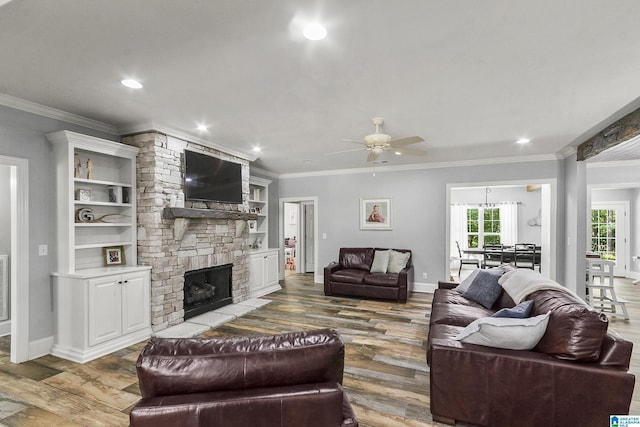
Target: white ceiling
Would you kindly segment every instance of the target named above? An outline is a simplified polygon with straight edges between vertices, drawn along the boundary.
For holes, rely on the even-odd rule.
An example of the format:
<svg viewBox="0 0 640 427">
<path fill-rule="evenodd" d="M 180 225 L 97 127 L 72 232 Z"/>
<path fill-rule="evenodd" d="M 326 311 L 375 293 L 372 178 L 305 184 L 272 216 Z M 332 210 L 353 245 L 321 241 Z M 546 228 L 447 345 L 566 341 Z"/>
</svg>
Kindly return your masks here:
<svg viewBox="0 0 640 427">
<path fill-rule="evenodd" d="M 278 174 L 367 167 L 365 151 L 330 156 L 325 153 L 358 147 L 342 139 L 358 139 L 374 130 L 370 118 L 384 117 L 384 131 L 394 137 L 418 135 L 427 140 L 414 146 L 429 151 L 427 157 L 381 155 L 391 165 L 527 156 L 552 156 L 586 139 L 588 133 L 640 97 L 640 0 L 562 0 L 519 1 L 507 0 L 313 0 L 99 0 L 14 0 L 0 6 L 0 93 L 104 122 L 122 130 L 134 123 L 153 122 L 248 154 L 255 144 L 263 149 L 255 165 Z M 313 19 L 323 22 L 329 31 L 326 40 L 311 42 L 301 37 L 301 25 Z M 145 87 L 137 92 L 119 85 L 124 77 L 140 78 Z M 526 147 L 513 142 L 524 135 L 532 140 Z M 210 125 L 209 132 L 199 133 L 195 128 L 200 122 Z"/>
</svg>

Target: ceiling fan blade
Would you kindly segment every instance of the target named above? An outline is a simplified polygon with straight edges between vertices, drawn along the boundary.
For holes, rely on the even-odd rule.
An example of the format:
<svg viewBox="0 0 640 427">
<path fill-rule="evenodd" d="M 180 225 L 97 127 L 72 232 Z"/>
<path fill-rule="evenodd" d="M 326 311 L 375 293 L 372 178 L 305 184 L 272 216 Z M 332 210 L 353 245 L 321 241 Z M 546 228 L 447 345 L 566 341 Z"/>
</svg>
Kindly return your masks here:
<svg viewBox="0 0 640 427">
<path fill-rule="evenodd" d="M 376 161 L 379 155 L 379 154 L 373 151 L 371 151 L 368 156 L 367 158 L 367 162 L 372 162 Z"/>
<path fill-rule="evenodd" d="M 344 153 L 357 151 L 361 151 L 367 148 L 363 147 L 361 148 L 357 148 L 344 150 L 332 152 L 325 153 L 325 155 L 341 154 Z"/>
<path fill-rule="evenodd" d="M 348 139 L 341 139 L 343 140 L 341 141 L 354 143 L 362 145 L 366 145 L 367 144 L 363 141 L 360 141 Z"/>
<path fill-rule="evenodd" d="M 393 147 L 400 147 L 424 141 L 424 139 L 418 136 L 411 136 L 413 137 L 408 137 L 400 138 L 393 140 L 392 140 L 388 143 Z"/>
<path fill-rule="evenodd" d="M 396 150 L 397 151 L 403 154 L 414 155 L 423 156 L 421 155 L 426 155 L 427 153 L 425 150 L 401 147 Z"/>
</svg>

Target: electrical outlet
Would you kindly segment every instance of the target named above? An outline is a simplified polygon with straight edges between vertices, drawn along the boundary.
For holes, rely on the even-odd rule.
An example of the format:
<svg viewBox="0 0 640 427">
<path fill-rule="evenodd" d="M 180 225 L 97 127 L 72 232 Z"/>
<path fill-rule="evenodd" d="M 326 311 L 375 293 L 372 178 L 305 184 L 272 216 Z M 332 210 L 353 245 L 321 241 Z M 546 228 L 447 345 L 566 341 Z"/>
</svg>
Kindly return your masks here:
<svg viewBox="0 0 640 427">
<path fill-rule="evenodd" d="M 39 256 L 47 256 L 48 254 L 48 245 L 44 244 L 40 244 L 38 250 L 39 248 Z"/>
<path fill-rule="evenodd" d="M 427 273 L 426 272 L 422 274 L 422 278 L 424 279 L 427 279 Z"/>
</svg>

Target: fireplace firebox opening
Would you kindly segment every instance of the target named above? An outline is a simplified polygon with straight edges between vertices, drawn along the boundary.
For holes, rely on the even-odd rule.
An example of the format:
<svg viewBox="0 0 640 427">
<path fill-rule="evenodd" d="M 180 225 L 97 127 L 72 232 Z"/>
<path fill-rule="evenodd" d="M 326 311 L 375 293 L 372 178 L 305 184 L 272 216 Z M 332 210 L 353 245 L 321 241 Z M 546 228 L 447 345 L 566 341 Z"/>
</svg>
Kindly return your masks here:
<svg viewBox="0 0 640 427">
<path fill-rule="evenodd" d="M 185 272 L 184 281 L 184 318 L 185 320 L 232 303 L 232 264 L 225 265 L 189 271 Z"/>
</svg>

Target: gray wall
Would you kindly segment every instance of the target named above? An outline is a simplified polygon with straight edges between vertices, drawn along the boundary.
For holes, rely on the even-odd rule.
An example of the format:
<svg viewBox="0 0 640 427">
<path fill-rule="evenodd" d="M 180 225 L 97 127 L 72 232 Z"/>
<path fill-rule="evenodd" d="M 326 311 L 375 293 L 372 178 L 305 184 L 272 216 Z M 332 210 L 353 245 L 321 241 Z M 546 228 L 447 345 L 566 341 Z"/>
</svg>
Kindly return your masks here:
<svg viewBox="0 0 640 427">
<path fill-rule="evenodd" d="M 320 268 L 337 259 L 339 247 L 371 246 L 412 249 L 417 282 L 434 283 L 438 280 L 448 279 L 448 274 L 445 270 L 449 257 L 445 252 L 446 244 L 446 184 L 466 184 L 511 181 L 553 179 L 558 178 L 563 169 L 562 161 L 538 161 L 538 162 L 477 166 L 440 168 L 391 172 L 378 170 L 374 177 L 371 172 L 363 173 L 301 177 L 284 177 L 279 180 L 280 197 L 318 197 L 318 219 L 319 237 L 326 232 L 327 238 L 318 240 L 318 263 Z M 359 201 L 361 197 L 390 197 L 392 201 L 393 219 L 393 231 L 364 231 L 359 229 Z M 556 273 L 563 273 L 560 264 Z M 427 273 L 428 278 L 423 280 L 423 273 Z M 563 214 L 563 210 L 559 205 L 558 212 Z"/>
<path fill-rule="evenodd" d="M 52 250 L 54 200 L 53 167 L 51 163 L 51 148 L 45 137 L 46 133 L 65 129 L 117 141 L 117 137 L 56 120 L 20 111 L 0 105 L 0 155 L 28 159 L 29 178 L 28 197 L 29 211 L 29 341 L 33 341 L 51 336 L 53 331 L 51 288 L 50 283 L 51 264 L 49 256 L 38 256 L 38 245 L 47 243 Z"/>
</svg>

